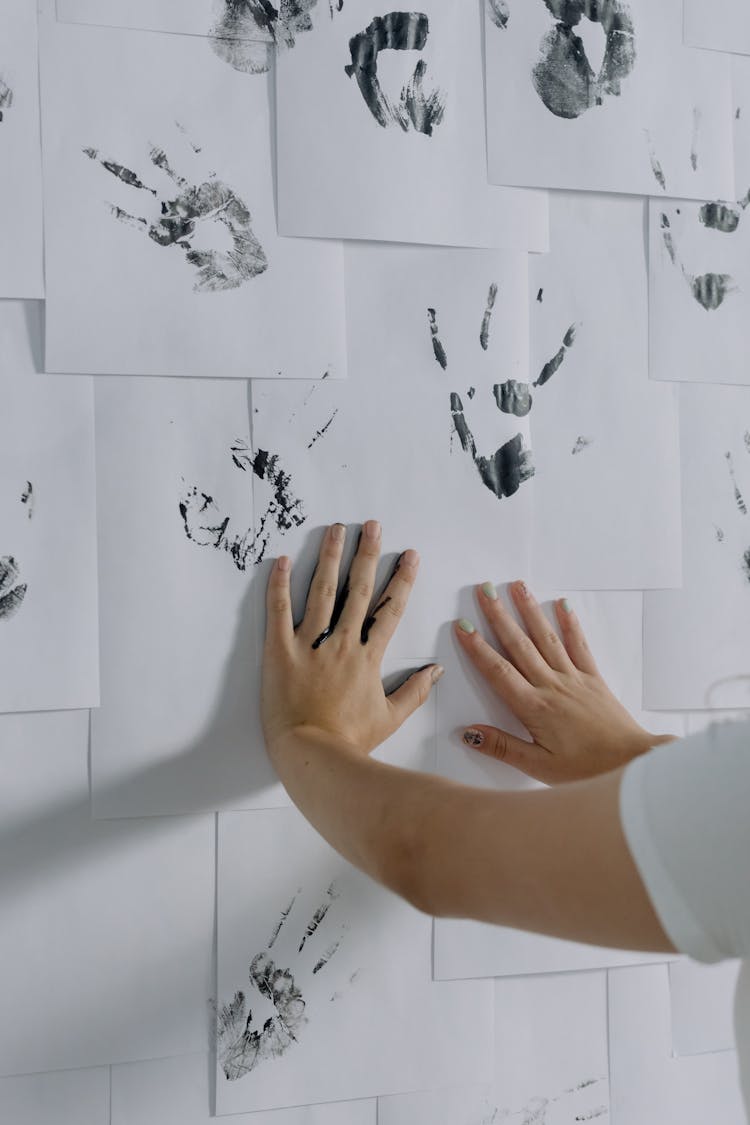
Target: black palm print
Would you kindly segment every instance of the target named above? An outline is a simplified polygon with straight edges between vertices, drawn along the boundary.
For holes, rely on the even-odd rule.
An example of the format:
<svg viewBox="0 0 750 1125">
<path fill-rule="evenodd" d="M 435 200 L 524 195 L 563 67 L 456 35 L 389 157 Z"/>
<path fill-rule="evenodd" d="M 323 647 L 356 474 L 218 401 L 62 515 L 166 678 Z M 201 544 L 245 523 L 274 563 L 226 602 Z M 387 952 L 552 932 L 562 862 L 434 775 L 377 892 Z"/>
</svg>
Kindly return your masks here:
<svg viewBox="0 0 750 1125">
<path fill-rule="evenodd" d="M 360 92 L 373 117 L 383 127 L 398 125 L 405 131 L 412 130 L 430 136 L 443 119 L 445 110 L 444 96 L 438 88 L 427 94 L 423 88 L 427 67 L 425 60 L 419 60 L 411 77 L 403 88 L 397 104 L 393 104 L 382 89 L 378 76 L 378 54 L 384 50 L 424 50 L 429 34 L 429 21 L 426 14 L 414 12 L 392 12 L 382 16 L 376 16 L 365 30 L 351 38 L 349 42 L 351 63 L 345 67 L 346 74 L 356 79 Z"/>
<path fill-rule="evenodd" d="M 231 1001 L 220 1008 L 217 1015 L 217 1054 L 227 1080 L 234 1081 L 248 1074 L 265 1061 L 282 1056 L 297 1043 L 308 1020 L 304 996 L 291 969 L 279 967 L 271 953 L 279 937 L 287 937 L 287 924 L 294 913 L 298 895 L 295 895 L 280 915 L 266 948 L 252 957 L 249 966 L 250 995 L 241 990 L 237 991 Z M 340 926 L 332 940 L 324 939 L 325 930 L 330 929 L 329 911 L 339 896 L 335 884 L 331 884 L 320 904 L 296 935 L 290 959 L 296 960 L 300 967 L 296 972 L 312 977 L 323 971 L 337 951 L 346 933 L 346 926 Z M 255 1018 L 249 1003 L 255 993 L 255 1003 L 270 1002 L 275 1013 L 262 1021 Z"/>
<path fill-rule="evenodd" d="M 4 112 L 12 106 L 13 102 L 13 92 L 11 88 L 0 75 L 0 123 L 4 118 Z"/>
<path fill-rule="evenodd" d="M 153 196 L 159 208 L 159 215 L 152 221 L 110 204 L 112 214 L 118 220 L 144 233 L 160 247 L 180 247 L 197 276 L 193 287 L 196 292 L 213 292 L 236 288 L 266 271 L 268 263 L 264 250 L 252 231 L 250 210 L 229 186 L 213 176 L 196 186 L 174 171 L 164 150 L 156 146 L 150 146 L 150 163 L 165 174 L 177 190 L 166 199 L 156 189 L 146 184 L 140 175 L 112 159 L 103 158 L 97 149 L 89 147 L 83 150 L 86 156 L 96 161 L 117 179 L 134 190 Z M 212 225 L 222 228 L 230 235 L 232 246 L 229 250 L 198 249 L 191 242 L 199 227 Z"/>
<path fill-rule="evenodd" d="M 602 105 L 607 97 L 620 95 L 623 82 L 632 71 L 636 60 L 636 50 L 633 19 L 628 5 L 620 0 L 543 0 L 556 22 L 540 43 L 540 55 L 532 70 L 532 81 L 540 98 L 550 112 L 561 118 L 574 119 L 594 107 Z M 604 55 L 598 73 L 594 72 L 588 59 L 583 41 L 574 29 L 580 25 L 582 18 L 601 25 L 605 38 Z M 507 19 L 497 25 L 504 28 Z"/>
<path fill-rule="evenodd" d="M 270 58 L 267 43 L 276 47 L 294 48 L 298 36 L 313 29 L 312 12 L 319 0 L 280 0 L 278 8 L 268 0 L 224 0 L 223 10 L 210 35 L 211 45 L 216 54 L 237 70 L 249 73 L 261 73 L 269 70 Z"/>
<path fill-rule="evenodd" d="M 727 296 L 739 289 L 730 273 L 708 272 L 697 275 L 688 270 L 682 261 L 678 250 L 671 221 L 665 209 L 660 216 L 660 228 L 665 248 L 673 265 L 680 271 L 694 298 L 707 312 L 714 311 L 722 306 Z M 744 197 L 735 204 L 730 204 L 720 201 L 707 202 L 701 205 L 698 214 L 698 219 L 701 225 L 711 231 L 731 235 L 737 232 L 745 211 L 750 204 L 750 189 Z M 681 215 L 681 207 L 674 210 L 676 215 Z"/>
<path fill-rule="evenodd" d="M 27 584 L 18 582 L 19 574 L 19 568 L 14 556 L 0 556 L 0 621 L 12 618 L 19 610 L 25 598 L 27 591 Z"/>
</svg>

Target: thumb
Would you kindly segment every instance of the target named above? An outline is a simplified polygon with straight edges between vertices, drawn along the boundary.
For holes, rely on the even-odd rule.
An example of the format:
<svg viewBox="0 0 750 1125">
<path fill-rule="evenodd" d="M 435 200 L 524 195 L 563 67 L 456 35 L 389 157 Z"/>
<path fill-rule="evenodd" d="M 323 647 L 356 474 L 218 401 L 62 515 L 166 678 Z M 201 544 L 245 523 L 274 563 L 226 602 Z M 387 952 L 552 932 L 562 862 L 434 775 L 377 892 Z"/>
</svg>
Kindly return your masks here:
<svg viewBox="0 0 750 1125">
<path fill-rule="evenodd" d="M 522 740 L 502 730 L 490 726 L 476 725 L 465 729 L 462 733 L 462 741 L 468 746 L 487 756 L 504 762 L 537 779 L 539 770 L 543 767 L 543 752 L 535 743 Z"/>
<path fill-rule="evenodd" d="M 398 689 L 388 696 L 388 701 L 392 707 L 397 725 L 399 726 L 426 702 L 430 695 L 432 688 L 444 674 L 444 668 L 436 663 L 424 667 L 413 673 L 407 679 Z"/>
</svg>

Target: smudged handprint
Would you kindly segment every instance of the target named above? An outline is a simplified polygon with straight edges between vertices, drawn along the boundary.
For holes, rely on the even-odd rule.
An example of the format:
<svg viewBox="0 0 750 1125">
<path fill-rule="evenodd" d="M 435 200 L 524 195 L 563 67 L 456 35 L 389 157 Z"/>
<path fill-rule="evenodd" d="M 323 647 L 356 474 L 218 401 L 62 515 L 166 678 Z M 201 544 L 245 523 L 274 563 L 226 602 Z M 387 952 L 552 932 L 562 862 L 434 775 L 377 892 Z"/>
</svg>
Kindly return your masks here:
<svg viewBox="0 0 750 1125">
<path fill-rule="evenodd" d="M 18 583 L 19 573 L 19 568 L 14 556 L 0 556 L 0 620 L 9 620 L 17 613 L 23 602 L 27 592 L 27 583 Z"/>
<path fill-rule="evenodd" d="M 12 106 L 13 102 L 13 90 L 0 75 L 0 123 L 4 118 L 4 112 Z"/>
<path fill-rule="evenodd" d="M 110 204 L 111 212 L 117 220 L 146 234 L 156 244 L 163 247 L 179 247 L 198 275 L 193 287 L 196 292 L 214 292 L 235 288 L 266 271 L 268 263 L 264 250 L 252 231 L 250 210 L 230 187 L 213 175 L 196 186 L 173 170 L 165 150 L 152 144 L 149 151 L 151 164 L 168 178 L 177 190 L 160 194 L 157 189 L 148 185 L 140 175 L 114 160 L 101 156 L 98 149 L 89 147 L 83 149 L 84 154 L 101 165 L 113 176 L 128 187 L 152 197 L 159 210 L 153 220 L 135 215 L 115 204 Z M 232 245 L 228 250 L 202 249 L 192 244 L 199 228 L 212 228 L 229 234 Z"/>
<path fill-rule="evenodd" d="M 731 274 L 715 271 L 698 274 L 692 273 L 683 262 L 677 246 L 675 226 L 685 222 L 692 209 L 690 203 L 675 208 L 671 218 L 665 210 L 660 213 L 659 221 L 663 244 L 671 262 L 681 273 L 695 300 L 708 312 L 718 310 L 729 295 L 739 290 Z M 737 232 L 745 211 L 750 204 L 750 190 L 745 196 L 734 204 L 718 201 L 705 202 L 698 207 L 697 219 L 700 224 L 709 231 L 732 235 Z"/>
</svg>

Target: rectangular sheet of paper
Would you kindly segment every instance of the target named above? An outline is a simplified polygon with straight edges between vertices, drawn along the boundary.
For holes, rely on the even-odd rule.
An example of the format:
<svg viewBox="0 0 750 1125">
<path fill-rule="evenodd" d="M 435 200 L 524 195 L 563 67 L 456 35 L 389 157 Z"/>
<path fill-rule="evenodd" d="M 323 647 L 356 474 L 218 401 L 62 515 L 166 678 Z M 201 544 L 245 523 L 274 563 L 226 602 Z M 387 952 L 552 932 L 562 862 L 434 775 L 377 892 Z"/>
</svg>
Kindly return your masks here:
<svg viewBox="0 0 750 1125">
<path fill-rule="evenodd" d="M 732 124 L 729 59 L 687 47 L 682 44 L 682 0 L 627 0 L 593 6 L 582 0 L 564 4 L 551 0 L 515 5 L 503 0 L 486 0 L 486 82 L 489 178 L 492 183 L 698 198 L 733 195 Z"/>
<path fill-rule="evenodd" d="M 47 362 L 49 370 L 112 374 L 320 378 L 325 372 L 344 375 L 343 249 L 336 243 L 282 239 L 276 234 L 270 76 L 241 74 L 215 55 L 206 39 L 56 23 L 48 18 L 42 21 L 46 196 Z"/>
<path fill-rule="evenodd" d="M 103 1065 L 116 1062 L 205 1050 L 214 919 L 215 823 L 212 817 L 105 823 L 91 821 L 88 773 L 88 713 L 80 711 L 0 716 L 0 849 L 2 853 L 0 947 L 3 951 L 2 985 L 4 1010 L 13 1016 L 0 1021 L 0 1073 L 8 1074 Z M 55 1121 L 80 1121 L 76 1116 L 58 1116 Z"/>
<path fill-rule="evenodd" d="M 498 1121 L 496 1104 L 491 1084 L 476 1086 L 459 1086 L 428 1091 L 418 1091 L 378 1098 L 378 1125 L 491 1125 Z"/>
<path fill-rule="evenodd" d="M 39 298 L 44 296 L 41 144 L 39 122 L 38 43 L 36 5 L 25 0 L 4 0 L 0 14 L 0 155 L 5 173 L 0 179 L 0 298 Z"/>
<path fill-rule="evenodd" d="M 57 17 L 60 21 L 205 36 L 213 28 L 224 5 L 224 0 L 56 0 Z"/>
<path fill-rule="evenodd" d="M 744 0 L 713 0 L 709 8 L 701 4 L 699 0 L 684 0 L 684 41 L 691 46 L 719 51 L 750 54 L 750 9 Z"/>
<path fill-rule="evenodd" d="M 601 968 L 653 959 L 633 952 L 599 948 L 472 921 L 437 918 L 435 922 L 435 974 L 437 979 L 449 979 L 563 972 Z M 485 723 L 527 738 L 525 730 L 460 653 L 453 633 L 447 630 L 437 657 L 447 670 L 437 690 L 438 700 L 437 772 L 459 783 L 499 789 L 529 789 L 539 784 L 508 765 L 482 755 L 462 743 L 461 732 L 474 723 Z M 571 600 L 605 681 L 638 722 L 652 733 L 683 733 L 673 715 L 653 716 L 640 711 L 642 596 L 634 592 L 577 594 Z M 472 590 L 463 590 L 460 613 L 475 622 L 493 644 L 489 630 L 480 623 Z M 547 602 L 544 590 L 534 590 L 539 602 Z"/>
<path fill-rule="evenodd" d="M 684 585 L 681 590 L 646 591 L 644 606 L 644 698 L 646 707 L 671 709 L 750 708 L 750 637 L 739 624 L 744 620 L 750 599 L 750 388 L 693 384 L 680 387 L 680 430 L 682 477 L 683 560 Z"/>
<path fill-rule="evenodd" d="M 733 960 L 712 965 L 703 964 L 684 958 L 670 964 L 669 969 L 673 1051 L 676 1056 L 694 1055 L 735 1049 L 734 1016 L 735 995 L 740 963 Z"/>
<path fill-rule="evenodd" d="M 346 4 L 333 20 L 321 22 L 314 33 L 300 38 L 293 50 L 278 53 L 278 125 L 279 229 L 283 234 L 545 251 L 548 243 L 546 198 L 543 193 L 494 188 L 487 184 L 482 83 L 480 20 L 476 4 L 460 5 L 429 0 L 416 12 L 394 12 L 382 15 L 360 5 Z"/>
<path fill-rule="evenodd" d="M 303 600 L 320 540 L 310 529 L 336 521 L 359 524 L 369 517 L 382 520 L 388 569 L 399 552 L 411 546 L 422 553 L 421 574 L 394 644 L 396 653 L 434 653 L 441 622 L 453 615 L 458 588 L 471 576 L 481 582 L 491 567 L 513 578 L 527 566 L 533 486 L 528 420 L 498 409 L 502 387 L 525 387 L 528 379 L 528 317 L 526 256 L 495 252 L 375 247 L 347 249 L 347 310 L 350 378 L 344 383 L 290 384 L 256 382 L 252 388 L 254 449 L 279 459 L 263 479 L 253 477 L 257 525 L 277 504 L 275 480 L 284 473 L 286 528 L 271 527 L 267 557 L 288 553 L 295 559 L 295 601 Z"/>
<path fill-rule="evenodd" d="M 110 1125 L 109 1110 L 109 1071 L 107 1067 L 0 1078 L 0 1118 L 9 1125 L 54 1125 L 59 1122 L 73 1122 L 77 1125 Z"/>
<path fill-rule="evenodd" d="M 119 1065 L 112 1068 L 112 1115 L 108 1125 L 209 1125 L 214 1121 L 208 1070 L 214 1065 L 211 1057 L 204 1053 L 173 1058 Z M 376 1125 L 377 1102 L 374 1098 L 355 1101 L 321 1104 L 255 1114 L 239 1114 L 233 1120 L 233 1125 Z"/>
<path fill-rule="evenodd" d="M 217 1072 L 217 1113 L 226 1114 L 405 1091 L 439 1085 L 489 1080 L 493 1020 L 491 984 L 484 982 L 438 985 L 431 980 L 431 920 L 359 872 L 335 853 L 295 809 L 221 814 L 219 822 Z M 397 757 L 399 764 L 421 765 L 424 752 L 409 744 Z M 269 999 L 268 979 L 274 980 L 273 1000 Z"/>
<path fill-rule="evenodd" d="M 551 253 L 530 258 L 531 378 L 534 382 L 531 430 L 536 465 L 532 561 L 535 580 L 566 589 L 637 589 L 681 585 L 680 487 L 677 396 L 674 388 L 655 387 L 648 375 L 648 276 L 644 242 L 644 201 L 621 197 L 556 193 L 551 198 Z"/>
<path fill-rule="evenodd" d="M 743 198 L 750 188 L 750 58 L 739 56 L 733 56 L 731 64 L 733 103 L 735 183 L 735 198 Z"/>
<path fill-rule="evenodd" d="M 8 366 L 4 352 L 0 380 L 3 407 L 0 416 L 0 646 L 0 711 L 21 711 L 91 707 L 99 702 L 95 485 L 94 470 L 93 392 L 90 379 L 46 377 Z M 0 307 L 0 319 L 13 337 L 24 328 L 17 307 Z M 17 340 L 8 359 L 25 350 L 27 340 Z"/>
<path fill-rule="evenodd" d="M 611 1116 L 618 1125 L 661 1125 L 665 1121 L 678 1121 L 683 1125 L 701 1125 L 708 1120 L 716 1120 L 728 1125 L 743 1125 L 746 1121 L 738 1079 L 737 1059 L 733 1051 L 678 1059 L 672 1056 L 668 967 L 656 965 L 614 970 L 608 974 Z"/>
</svg>

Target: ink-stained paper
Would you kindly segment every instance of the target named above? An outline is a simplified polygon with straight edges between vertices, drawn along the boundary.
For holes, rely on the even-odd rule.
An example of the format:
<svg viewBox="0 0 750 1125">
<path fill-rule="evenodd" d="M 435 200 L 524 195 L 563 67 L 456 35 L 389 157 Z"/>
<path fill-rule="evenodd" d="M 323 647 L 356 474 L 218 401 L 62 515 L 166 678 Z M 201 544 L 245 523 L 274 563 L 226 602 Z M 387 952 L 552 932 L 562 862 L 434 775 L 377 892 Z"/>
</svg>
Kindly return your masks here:
<svg viewBox="0 0 750 1125">
<path fill-rule="evenodd" d="M 38 42 L 36 5 L 25 0 L 5 0 L 0 11 L 0 160 L 4 173 L 0 180 L 0 298 L 40 298 L 44 296 L 41 146 L 39 124 Z"/>
<path fill-rule="evenodd" d="M 254 77 L 228 67 L 199 37 L 163 35 L 60 23 L 45 18 L 42 24 L 46 196 L 47 368 L 54 371 L 149 375 L 317 378 L 344 374 L 343 252 L 337 243 L 283 239 L 276 234 L 270 77 Z"/>
<path fill-rule="evenodd" d="M 735 1049 L 734 1014 L 735 995 L 740 964 L 736 960 L 707 965 L 683 958 L 670 964 L 669 973 L 673 1051 L 676 1056 L 687 1056 Z"/>
<path fill-rule="evenodd" d="M 680 474 L 677 391 L 648 379 L 648 271 L 644 239 L 645 207 L 643 201 L 625 197 L 556 193 L 551 199 L 551 254 L 530 258 L 531 375 L 534 401 L 529 420 L 536 464 L 532 571 L 535 581 L 565 589 L 638 589 L 681 585 Z M 674 318 L 664 318 L 664 329 L 676 337 Z"/>
<path fill-rule="evenodd" d="M 680 387 L 680 430 L 682 477 L 683 563 L 684 584 L 681 590 L 646 591 L 644 606 L 644 700 L 649 708 L 683 709 L 750 708 L 750 639 L 742 625 L 750 600 L 750 388 L 694 384 Z"/>
<path fill-rule="evenodd" d="M 119 1065 L 112 1068 L 112 1110 L 111 1125 L 195 1125 L 210 1125 L 214 1121 L 209 1073 L 214 1061 L 207 1053 Z M 376 1125 L 377 1102 L 374 1098 L 361 1100 L 305 1106 L 256 1114 L 238 1114 L 234 1119 L 235 1125 Z"/>
<path fill-rule="evenodd" d="M 596 947 L 472 921 L 438 918 L 435 922 L 435 974 L 437 979 L 524 975 L 596 969 L 653 959 L 646 955 Z M 462 731 L 475 723 L 489 724 L 526 739 L 528 734 L 461 652 L 453 634 L 447 631 L 437 655 L 446 672 L 437 690 L 437 772 L 458 783 L 504 790 L 528 790 L 539 784 L 509 765 L 484 756 L 462 743 Z M 580 620 L 600 672 L 615 695 L 646 730 L 654 734 L 683 734 L 682 722 L 674 716 L 648 714 L 641 710 L 642 595 L 634 592 L 575 593 L 570 602 Z M 463 590 L 459 613 L 475 622 L 491 644 L 497 645 L 480 616 L 471 590 Z M 555 623 L 546 591 L 537 589 L 533 592 L 548 612 L 551 628 Z"/>
<path fill-rule="evenodd" d="M 493 1014 L 490 982 L 434 983 L 431 970 L 431 919 L 350 866 L 331 849 L 296 809 L 221 814 L 219 822 L 217 1070 L 216 1103 L 220 1115 L 488 1080 L 491 1064 Z M 389 759 L 420 768 L 426 760 L 422 747 L 397 733 L 399 751 Z"/>
<path fill-rule="evenodd" d="M 480 14 L 475 4 L 461 5 L 428 0 L 416 11 L 387 11 L 380 7 L 348 3 L 330 19 L 320 22 L 313 33 L 299 38 L 293 50 L 279 51 L 277 76 L 279 229 L 284 234 L 530 250 L 548 249 L 547 205 L 544 193 L 493 188 L 487 184 L 481 60 Z"/>
<path fill-rule="evenodd" d="M 10 355 L 2 354 L 0 379 L 0 537 L 0 711 L 25 711 L 93 707 L 99 702 L 93 393 L 90 379 L 53 378 L 28 371 L 33 360 L 23 318 L 34 310 L 3 302 L 0 314 L 2 338 L 11 337 Z"/>
<path fill-rule="evenodd" d="M 682 0 L 610 0 L 593 6 L 585 0 L 534 0 L 518 6 L 502 0 L 485 0 L 486 89 L 489 180 L 493 183 L 694 198 L 733 195 L 731 88 L 728 58 L 682 46 Z"/>
<path fill-rule="evenodd" d="M 708 9 L 697 0 L 684 0 L 684 42 L 691 46 L 717 51 L 750 55 L 750 9 L 744 0 L 714 0 Z"/>
<path fill-rule="evenodd" d="M 0 1079 L 0 1118 L 9 1125 L 54 1125 L 58 1122 L 74 1122 L 78 1125 L 109 1125 L 109 1067 L 104 1067 L 17 1076 Z"/>
<path fill-rule="evenodd" d="M 0 716 L 0 849 L 2 853 L 0 935 L 4 1019 L 0 1023 L 0 1074 L 79 1068 L 205 1050 L 214 917 L 215 825 L 212 817 L 102 823 L 90 819 L 87 711 Z M 86 1121 L 76 1115 L 59 1113 L 52 1121 Z"/>
<path fill-rule="evenodd" d="M 696 1125 L 708 1120 L 719 1120 L 728 1125 L 743 1125 L 746 1120 L 738 1078 L 737 1055 L 729 1051 L 677 1059 L 672 1054 L 668 968 L 664 964 L 614 970 L 608 974 L 609 1040 L 611 1116 L 620 1125 L 655 1125 L 666 1120 Z"/>
<path fill-rule="evenodd" d="M 508 396 L 518 405 L 528 387 L 528 316 L 526 256 L 493 252 L 358 246 L 347 250 L 347 306 L 350 378 L 344 383 L 253 383 L 253 449 L 271 468 L 253 479 L 257 524 L 274 508 L 276 480 L 285 480 L 285 526 L 270 524 L 267 557 L 290 553 L 295 562 L 294 592 L 299 615 L 319 545 L 320 527 L 336 521 L 359 525 L 368 518 L 379 518 L 383 526 L 382 587 L 399 553 L 410 546 L 421 552 L 421 572 L 392 649 L 396 654 L 433 653 L 442 623 L 453 615 L 458 588 L 472 575 L 480 582 L 489 570 L 513 577 L 527 566 L 534 479 L 528 418 L 501 408 Z"/>
</svg>

